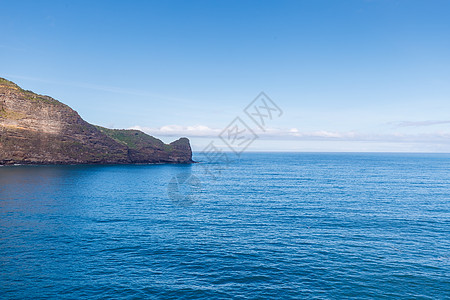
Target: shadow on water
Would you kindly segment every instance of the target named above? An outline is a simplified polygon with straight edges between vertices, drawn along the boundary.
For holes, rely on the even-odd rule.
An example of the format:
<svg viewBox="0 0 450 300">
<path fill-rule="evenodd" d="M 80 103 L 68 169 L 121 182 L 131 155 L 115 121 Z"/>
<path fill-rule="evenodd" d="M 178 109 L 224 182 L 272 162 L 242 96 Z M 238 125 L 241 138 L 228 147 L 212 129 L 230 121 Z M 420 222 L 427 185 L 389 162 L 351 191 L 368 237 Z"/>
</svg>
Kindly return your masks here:
<svg viewBox="0 0 450 300">
<path fill-rule="evenodd" d="M 112 199 L 123 196 L 135 189 L 139 190 L 141 196 L 146 194 L 151 198 L 157 194 L 167 196 L 167 192 L 165 188 L 173 178 L 184 178 L 189 177 L 192 171 L 192 165 L 78 165 L 74 166 L 8 166 L 0 167 L 0 214 L 4 214 L 11 210 L 17 211 L 26 210 L 33 210 L 34 203 L 40 204 L 34 208 L 41 210 L 47 207 L 56 207 L 63 202 L 71 202 L 78 205 L 90 205 L 85 201 L 97 202 L 102 199 Z"/>
</svg>

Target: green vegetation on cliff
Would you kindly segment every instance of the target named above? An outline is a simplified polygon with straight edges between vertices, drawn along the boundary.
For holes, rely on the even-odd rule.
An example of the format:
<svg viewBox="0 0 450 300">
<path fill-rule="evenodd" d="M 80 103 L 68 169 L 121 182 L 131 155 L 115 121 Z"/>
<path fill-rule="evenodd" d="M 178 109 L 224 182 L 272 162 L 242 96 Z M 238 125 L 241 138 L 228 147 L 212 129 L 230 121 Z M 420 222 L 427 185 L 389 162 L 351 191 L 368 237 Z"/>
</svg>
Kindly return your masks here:
<svg viewBox="0 0 450 300">
<path fill-rule="evenodd" d="M 140 149 L 144 147 L 153 147 L 164 150 L 168 151 L 173 150 L 171 146 L 163 143 L 162 141 L 144 133 L 138 130 L 112 129 L 105 128 L 100 126 L 96 126 L 98 129 L 110 137 L 119 142 L 122 143 L 131 149 L 136 149 L 134 150 Z"/>
</svg>

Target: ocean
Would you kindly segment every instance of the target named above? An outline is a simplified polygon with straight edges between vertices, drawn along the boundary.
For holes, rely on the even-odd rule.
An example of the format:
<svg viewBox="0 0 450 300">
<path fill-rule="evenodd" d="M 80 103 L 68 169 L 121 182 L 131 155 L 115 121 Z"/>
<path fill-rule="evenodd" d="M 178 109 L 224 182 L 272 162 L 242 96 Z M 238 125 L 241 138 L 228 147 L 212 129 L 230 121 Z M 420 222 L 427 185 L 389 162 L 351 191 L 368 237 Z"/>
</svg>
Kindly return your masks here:
<svg viewBox="0 0 450 300">
<path fill-rule="evenodd" d="M 39 166 L 22 166 L 0 167 L 0 299 L 143 299 L 450 299 L 450 154 L 303 153 L 243 153 L 240 159 L 223 162 L 208 161 L 190 165 Z"/>
</svg>

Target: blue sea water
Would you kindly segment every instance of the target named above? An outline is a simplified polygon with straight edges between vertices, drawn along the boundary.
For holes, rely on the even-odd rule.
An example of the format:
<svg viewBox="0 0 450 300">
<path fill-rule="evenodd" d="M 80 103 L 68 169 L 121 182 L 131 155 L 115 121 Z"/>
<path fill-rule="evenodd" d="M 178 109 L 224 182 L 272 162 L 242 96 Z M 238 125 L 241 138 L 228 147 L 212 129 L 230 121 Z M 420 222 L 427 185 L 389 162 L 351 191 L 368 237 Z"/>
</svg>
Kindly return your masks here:
<svg viewBox="0 0 450 300">
<path fill-rule="evenodd" d="M 0 168 L 0 299 L 109 299 L 231 299 L 407 299 L 450 299 L 450 154 L 245 153 L 240 160 L 216 164 L 207 162 L 193 165 L 59 166 L 17 166 Z M 204 172 L 218 167 L 222 171 L 214 177 Z"/>
</svg>

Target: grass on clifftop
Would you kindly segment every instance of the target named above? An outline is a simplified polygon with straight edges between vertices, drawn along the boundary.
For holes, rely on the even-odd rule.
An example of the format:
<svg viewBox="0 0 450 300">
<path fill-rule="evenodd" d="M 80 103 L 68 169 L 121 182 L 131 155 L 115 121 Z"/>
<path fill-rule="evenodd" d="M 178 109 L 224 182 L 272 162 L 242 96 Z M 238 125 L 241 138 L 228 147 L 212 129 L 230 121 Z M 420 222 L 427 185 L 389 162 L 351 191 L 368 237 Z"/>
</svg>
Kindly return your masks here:
<svg viewBox="0 0 450 300">
<path fill-rule="evenodd" d="M 0 87 L 3 86 L 8 87 L 12 87 L 18 89 L 22 89 L 19 86 L 12 82 L 6 79 L 0 77 Z"/>
<path fill-rule="evenodd" d="M 55 99 L 51 97 L 43 95 L 37 94 L 31 91 L 23 89 L 13 82 L 6 79 L 0 77 L 0 88 L 4 88 L 11 89 L 15 90 L 23 94 L 24 98 L 31 101 L 40 101 L 49 104 L 58 105 L 62 105 L 66 106 L 66 105 Z"/>
<path fill-rule="evenodd" d="M 115 140 L 125 145 L 131 149 L 138 150 L 147 147 L 151 147 L 159 149 L 166 151 L 172 151 L 172 146 L 165 144 L 160 140 L 144 133 L 138 130 L 113 129 L 110 129 L 99 126 L 96 126 L 99 130 Z"/>
</svg>

